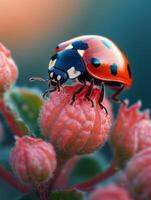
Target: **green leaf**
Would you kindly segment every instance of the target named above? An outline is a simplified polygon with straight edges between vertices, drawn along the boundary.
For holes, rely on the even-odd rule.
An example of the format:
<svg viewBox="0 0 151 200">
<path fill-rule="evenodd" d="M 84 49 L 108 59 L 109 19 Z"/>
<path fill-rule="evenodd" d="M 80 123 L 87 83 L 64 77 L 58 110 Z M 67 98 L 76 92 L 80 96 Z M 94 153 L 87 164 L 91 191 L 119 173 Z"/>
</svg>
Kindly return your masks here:
<svg viewBox="0 0 151 200">
<path fill-rule="evenodd" d="M 19 200 L 40 200 L 40 198 L 39 198 L 35 195 L 30 195 L 32 194 L 28 195 L 24 195 L 16 199 Z"/>
<path fill-rule="evenodd" d="M 69 185 L 73 185 L 73 184 L 81 182 L 91 178 L 91 177 L 95 176 L 101 172 L 104 171 L 107 166 L 107 162 L 103 156 L 98 153 L 95 153 L 95 154 L 88 156 L 84 156 L 80 159 L 79 160 L 76 164 L 72 172 L 71 173 L 69 180 Z"/>
<path fill-rule="evenodd" d="M 49 200 L 82 200 L 83 198 L 83 194 L 81 192 L 74 190 L 70 191 L 62 191 L 54 192 L 49 196 Z"/>
<path fill-rule="evenodd" d="M 37 90 L 21 88 L 19 88 L 15 87 L 7 96 L 7 104 L 16 115 L 18 119 L 16 120 L 20 121 L 20 123 L 24 124 L 24 128 L 25 128 L 24 132 L 27 134 L 28 131 L 29 133 L 29 130 L 35 134 L 35 136 L 40 137 L 40 130 L 38 124 L 38 118 L 40 109 L 43 103 L 41 96 Z"/>
</svg>

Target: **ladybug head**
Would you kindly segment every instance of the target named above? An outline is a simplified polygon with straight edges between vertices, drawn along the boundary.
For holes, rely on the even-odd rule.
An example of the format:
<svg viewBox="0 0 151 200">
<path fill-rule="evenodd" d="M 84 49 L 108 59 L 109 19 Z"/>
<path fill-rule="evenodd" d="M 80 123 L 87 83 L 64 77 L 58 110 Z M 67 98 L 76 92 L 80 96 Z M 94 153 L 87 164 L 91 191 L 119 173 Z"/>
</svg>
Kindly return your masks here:
<svg viewBox="0 0 151 200">
<path fill-rule="evenodd" d="M 67 47 L 63 50 L 52 56 L 50 60 L 48 70 L 50 82 L 51 85 L 55 86 L 58 84 L 62 85 L 65 82 L 69 79 L 74 79 L 81 75 L 85 70 L 85 66 L 84 62 L 82 58 L 84 52 L 88 47 L 89 46 L 85 43 L 81 41 L 76 41 Z"/>
</svg>

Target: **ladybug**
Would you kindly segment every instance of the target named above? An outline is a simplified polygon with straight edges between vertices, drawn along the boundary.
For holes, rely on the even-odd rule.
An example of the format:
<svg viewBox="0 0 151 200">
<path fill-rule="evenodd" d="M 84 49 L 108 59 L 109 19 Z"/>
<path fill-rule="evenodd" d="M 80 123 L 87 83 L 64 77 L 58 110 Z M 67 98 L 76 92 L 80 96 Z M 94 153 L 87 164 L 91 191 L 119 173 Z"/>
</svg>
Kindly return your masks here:
<svg viewBox="0 0 151 200">
<path fill-rule="evenodd" d="M 97 85 L 101 87 L 101 91 L 99 101 L 99 105 L 107 112 L 106 108 L 104 107 L 102 103 L 104 95 L 104 85 L 108 86 L 115 91 L 111 98 L 113 100 L 117 102 L 123 102 L 118 97 L 125 87 L 130 87 L 132 83 L 132 75 L 131 71 L 130 66 L 126 57 L 121 51 L 112 41 L 105 37 L 96 35 L 88 35 L 74 38 L 59 44 L 55 50 L 55 54 L 50 58 L 48 70 L 49 78 L 48 82 L 48 86 L 52 85 L 53 89 L 47 91 L 42 95 L 44 96 L 56 90 L 60 90 L 60 86 L 64 83 L 69 79 L 76 79 L 82 84 L 80 88 L 73 93 L 71 105 L 73 104 L 76 98 L 76 95 L 80 93 L 85 87 L 87 82 L 91 82 L 90 83 L 88 90 L 85 96 L 92 104 L 92 106 L 94 105 L 91 96 L 90 98 L 94 85 Z M 31 80 L 46 80 L 39 78 L 31 78 Z"/>
</svg>

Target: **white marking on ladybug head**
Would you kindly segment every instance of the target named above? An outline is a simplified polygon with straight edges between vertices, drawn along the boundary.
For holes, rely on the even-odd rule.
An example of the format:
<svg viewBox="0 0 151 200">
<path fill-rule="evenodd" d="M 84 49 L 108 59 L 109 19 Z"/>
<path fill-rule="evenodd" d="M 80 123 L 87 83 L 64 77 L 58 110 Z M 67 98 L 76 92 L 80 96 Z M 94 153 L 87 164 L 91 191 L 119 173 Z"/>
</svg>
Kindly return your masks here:
<svg viewBox="0 0 151 200">
<path fill-rule="evenodd" d="M 48 66 L 49 71 L 53 66 L 54 68 L 55 62 L 56 64 L 56 59 L 54 60 L 51 59 L 49 63 L 49 68 Z"/>
<path fill-rule="evenodd" d="M 58 81 L 61 80 L 61 75 L 58 75 L 57 78 Z"/>
<path fill-rule="evenodd" d="M 77 52 L 81 55 L 79 56 L 83 57 L 84 51 L 85 50 L 77 50 Z"/>
<path fill-rule="evenodd" d="M 71 45 L 72 44 L 68 45 L 65 49 L 72 49 L 74 47 Z"/>
<path fill-rule="evenodd" d="M 50 78 L 54 77 L 53 76 L 53 72 L 50 73 Z"/>
<path fill-rule="evenodd" d="M 81 72 L 76 70 L 75 67 L 71 67 L 71 68 L 67 70 L 68 75 L 70 79 L 73 79 L 78 77 L 81 73 Z"/>
</svg>

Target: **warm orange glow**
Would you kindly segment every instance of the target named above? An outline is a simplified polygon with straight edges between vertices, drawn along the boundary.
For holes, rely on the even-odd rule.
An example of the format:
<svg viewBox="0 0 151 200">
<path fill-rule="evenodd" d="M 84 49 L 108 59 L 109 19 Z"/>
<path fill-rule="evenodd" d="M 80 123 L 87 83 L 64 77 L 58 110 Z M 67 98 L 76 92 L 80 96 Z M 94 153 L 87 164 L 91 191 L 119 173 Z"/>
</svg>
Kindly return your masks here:
<svg viewBox="0 0 151 200">
<path fill-rule="evenodd" d="M 28 40 L 35 40 L 36 38 L 40 39 L 46 35 L 49 31 L 53 36 L 58 28 L 64 24 L 68 23 L 71 18 L 73 13 L 78 6 L 78 3 L 70 0 L 33 0 L 0 0 L 0 40 L 14 45 L 20 42 L 24 42 Z"/>
</svg>

